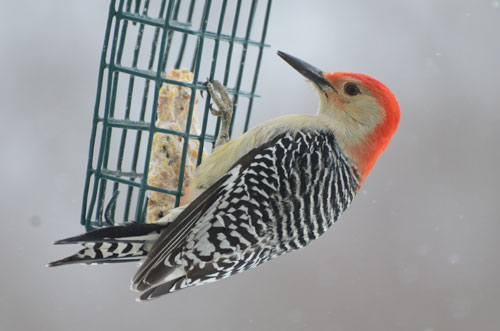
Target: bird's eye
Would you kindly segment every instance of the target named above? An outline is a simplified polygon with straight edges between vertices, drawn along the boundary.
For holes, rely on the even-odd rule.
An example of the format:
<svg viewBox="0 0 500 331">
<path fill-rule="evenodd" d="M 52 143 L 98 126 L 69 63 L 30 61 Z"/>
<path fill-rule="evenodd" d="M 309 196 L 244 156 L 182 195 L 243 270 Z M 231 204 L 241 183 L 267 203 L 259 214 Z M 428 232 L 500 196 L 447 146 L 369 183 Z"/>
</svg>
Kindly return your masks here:
<svg viewBox="0 0 500 331">
<path fill-rule="evenodd" d="M 344 88 L 345 93 L 351 96 L 354 96 L 360 94 L 361 92 L 359 88 L 359 87 L 352 83 L 349 83 L 345 85 Z"/>
</svg>

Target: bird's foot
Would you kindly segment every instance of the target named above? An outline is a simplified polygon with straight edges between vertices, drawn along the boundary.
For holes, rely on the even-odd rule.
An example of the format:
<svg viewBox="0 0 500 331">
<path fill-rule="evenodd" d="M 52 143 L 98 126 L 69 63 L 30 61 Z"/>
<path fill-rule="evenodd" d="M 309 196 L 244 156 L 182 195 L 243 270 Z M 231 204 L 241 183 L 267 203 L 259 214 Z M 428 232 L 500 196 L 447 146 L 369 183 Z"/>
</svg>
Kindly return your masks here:
<svg viewBox="0 0 500 331">
<path fill-rule="evenodd" d="M 213 115 L 221 117 L 221 128 L 217 139 L 215 144 L 215 148 L 224 144 L 229 141 L 229 134 L 231 121 L 233 113 L 233 104 L 229 96 L 225 87 L 218 81 L 207 82 L 207 88 L 210 95 L 212 99 L 216 105 L 218 109 L 216 109 L 210 105 L 210 110 Z"/>
</svg>

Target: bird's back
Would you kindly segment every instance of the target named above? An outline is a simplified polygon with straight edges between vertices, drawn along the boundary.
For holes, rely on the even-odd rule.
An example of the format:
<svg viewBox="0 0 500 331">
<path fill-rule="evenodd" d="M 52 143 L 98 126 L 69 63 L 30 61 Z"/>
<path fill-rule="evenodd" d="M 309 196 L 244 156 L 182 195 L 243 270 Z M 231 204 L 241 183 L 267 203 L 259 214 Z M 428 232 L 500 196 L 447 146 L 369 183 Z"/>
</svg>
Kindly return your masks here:
<svg viewBox="0 0 500 331">
<path fill-rule="evenodd" d="M 357 173 L 339 147 L 332 131 L 301 131 L 281 134 L 271 141 L 256 148 L 242 158 L 215 184 L 192 203 L 196 208 L 188 208 L 164 232 L 153 248 L 147 260 L 134 279 L 136 289 L 146 292 L 140 298 L 146 299 L 187 287 L 214 281 L 256 266 L 283 253 L 303 247 L 326 231 L 347 207 L 357 190 L 358 182 Z"/>
</svg>

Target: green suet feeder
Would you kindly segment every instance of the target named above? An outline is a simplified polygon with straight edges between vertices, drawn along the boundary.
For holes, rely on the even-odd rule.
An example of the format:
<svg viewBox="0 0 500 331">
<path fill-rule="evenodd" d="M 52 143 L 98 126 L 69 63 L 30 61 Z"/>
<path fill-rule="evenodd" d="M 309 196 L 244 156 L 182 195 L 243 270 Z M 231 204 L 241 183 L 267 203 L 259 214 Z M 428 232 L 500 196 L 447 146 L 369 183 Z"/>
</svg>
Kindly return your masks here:
<svg viewBox="0 0 500 331">
<path fill-rule="evenodd" d="M 271 4 L 272 0 L 213 0 L 111 0 L 100 64 L 82 208 L 81 222 L 88 230 L 132 220 L 144 223 L 147 204 L 147 191 L 151 190 L 175 196 L 177 206 L 181 197 L 188 142 L 193 139 L 198 140 L 201 149 L 214 142 L 219 130 L 220 120 L 209 113 L 210 96 L 206 95 L 197 106 L 200 111 L 200 134 L 195 135 L 189 132 L 197 91 L 206 91 L 205 81 L 220 80 L 233 98 L 234 113 L 230 131 L 247 131 L 263 52 Z M 153 135 L 158 132 L 177 136 L 183 143 L 180 171 L 177 190 L 169 190 L 148 185 L 147 178 Z M 163 83 L 178 85 L 191 89 L 186 128 L 182 132 L 155 127 L 159 93 Z M 165 72 L 175 68 L 188 68 L 194 75 L 193 83 L 189 83 L 168 79 Z M 202 162 L 202 153 L 198 153 L 197 163 Z"/>
</svg>

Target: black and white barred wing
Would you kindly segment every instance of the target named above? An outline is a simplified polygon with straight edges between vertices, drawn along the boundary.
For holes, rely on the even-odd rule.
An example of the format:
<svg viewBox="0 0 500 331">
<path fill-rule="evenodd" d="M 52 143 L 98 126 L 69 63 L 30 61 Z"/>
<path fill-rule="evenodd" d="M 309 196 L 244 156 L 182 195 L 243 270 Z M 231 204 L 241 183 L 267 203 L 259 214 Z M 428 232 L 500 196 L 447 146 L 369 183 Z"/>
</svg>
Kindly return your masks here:
<svg viewBox="0 0 500 331">
<path fill-rule="evenodd" d="M 237 162 L 228 173 L 190 205 L 166 231 L 152 250 L 148 259 L 133 280 L 136 288 L 144 292 L 140 299 L 148 299 L 183 288 L 217 280 L 256 266 L 285 252 L 305 246 L 324 232 L 335 221 L 351 200 L 357 187 L 356 175 L 339 149 L 333 135 L 320 132 L 299 132 L 283 134 L 271 142 L 253 150 Z"/>
</svg>

